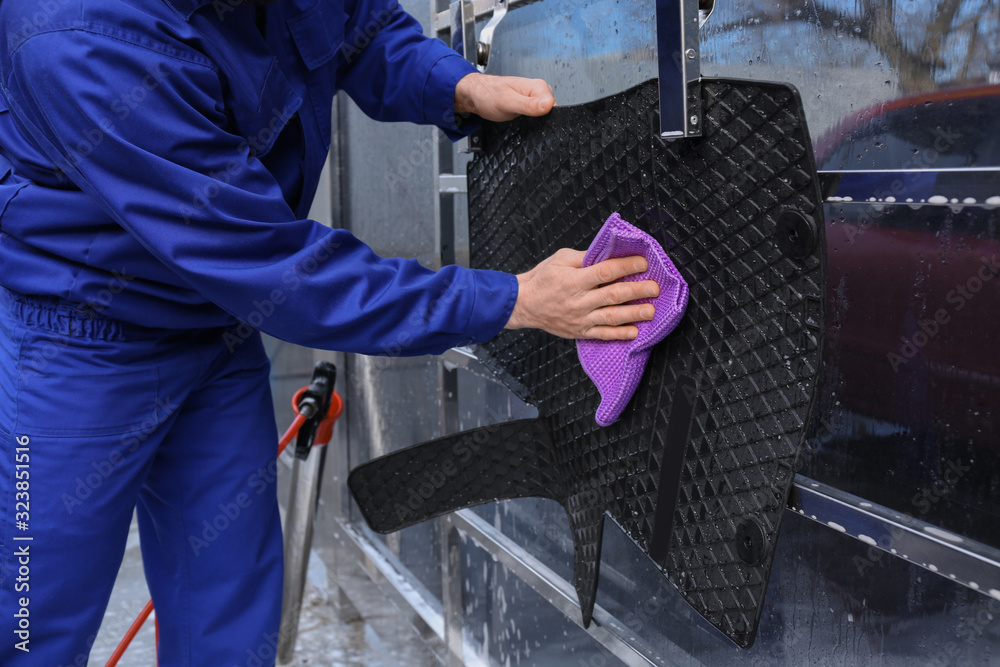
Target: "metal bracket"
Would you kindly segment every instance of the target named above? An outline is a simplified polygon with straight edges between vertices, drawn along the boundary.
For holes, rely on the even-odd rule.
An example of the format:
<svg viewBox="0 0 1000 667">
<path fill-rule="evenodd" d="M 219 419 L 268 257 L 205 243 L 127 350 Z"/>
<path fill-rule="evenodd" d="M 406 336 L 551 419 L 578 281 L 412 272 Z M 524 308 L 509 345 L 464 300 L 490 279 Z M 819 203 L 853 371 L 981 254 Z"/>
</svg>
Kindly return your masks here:
<svg viewBox="0 0 1000 667">
<path fill-rule="evenodd" d="M 508 0 L 497 0 L 493 11 L 493 15 L 482 31 L 477 46 L 477 64 L 481 72 L 485 72 L 491 51 L 492 44 L 495 31 L 499 24 L 507 14 L 508 8 Z"/>
<path fill-rule="evenodd" d="M 467 60 L 473 63 L 477 62 L 475 30 L 475 22 L 476 18 L 472 0 L 456 0 L 450 4 L 450 46 Z"/>
<path fill-rule="evenodd" d="M 714 11 L 715 7 L 715 0 L 699 0 L 698 6 L 699 28 L 703 27 Z"/>
<path fill-rule="evenodd" d="M 452 48 L 473 64 L 478 63 L 478 50 L 475 32 L 476 13 L 473 2 L 469 0 L 457 0 L 450 5 L 450 38 L 449 42 Z M 461 139 L 458 143 L 458 152 L 463 153 L 472 153 L 481 151 L 481 143 L 475 135 Z"/>
<path fill-rule="evenodd" d="M 476 65 L 480 72 L 484 72 L 488 63 L 495 31 L 497 27 L 506 15 L 508 10 L 508 0 L 495 0 L 491 9 L 493 15 L 482 31 L 479 40 L 476 39 L 476 18 L 483 13 L 477 11 L 475 4 L 472 0 L 457 0 L 450 5 L 450 45 L 467 60 Z M 461 140 L 457 145 L 460 153 L 472 153 L 481 151 L 481 142 L 478 133 Z"/>
<path fill-rule="evenodd" d="M 471 1 L 476 19 L 482 19 L 496 11 L 499 0 L 473 0 Z M 448 32 L 452 24 L 451 19 L 450 11 L 446 10 L 438 13 L 434 18 L 434 30 L 438 33 Z M 532 4 L 541 0 L 505 0 L 504 4 L 506 8 L 511 10 Z"/>
<path fill-rule="evenodd" d="M 714 8 L 714 2 L 699 14 L 699 0 L 656 0 L 657 39 L 660 109 L 660 133 L 663 138 L 677 138 L 701 136 L 702 117 L 699 38 L 700 26 Z"/>
</svg>

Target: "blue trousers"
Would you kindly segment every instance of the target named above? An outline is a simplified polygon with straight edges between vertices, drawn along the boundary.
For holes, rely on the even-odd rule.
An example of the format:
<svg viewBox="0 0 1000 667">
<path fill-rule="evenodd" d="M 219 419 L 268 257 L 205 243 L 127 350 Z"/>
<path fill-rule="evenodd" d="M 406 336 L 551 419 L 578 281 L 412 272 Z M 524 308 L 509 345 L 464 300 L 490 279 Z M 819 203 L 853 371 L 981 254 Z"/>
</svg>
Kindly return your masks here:
<svg viewBox="0 0 1000 667">
<path fill-rule="evenodd" d="M 217 329 L 188 332 L 150 330 L 78 311 L 64 302 L 23 297 L 0 288 L 0 666 L 85 666 L 123 556 L 133 510 L 137 511 L 143 562 L 159 625 L 159 667 L 188 665 L 261 667 L 275 664 L 282 586 L 282 544 L 276 497 L 276 429 L 268 381 L 269 363 L 258 335 L 248 339 Z"/>
</svg>

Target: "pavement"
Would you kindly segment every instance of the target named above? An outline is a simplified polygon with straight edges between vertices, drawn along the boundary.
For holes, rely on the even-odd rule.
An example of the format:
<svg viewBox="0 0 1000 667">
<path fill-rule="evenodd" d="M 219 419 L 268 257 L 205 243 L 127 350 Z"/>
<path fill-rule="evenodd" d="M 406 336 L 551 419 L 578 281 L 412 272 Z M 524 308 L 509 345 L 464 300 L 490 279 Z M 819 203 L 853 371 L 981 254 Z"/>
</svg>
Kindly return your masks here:
<svg viewBox="0 0 1000 667">
<path fill-rule="evenodd" d="M 307 584 L 294 660 L 288 665 L 318 667 L 396 667 L 400 664 L 396 652 L 362 619 L 343 621 L 330 598 L 326 569 L 321 559 L 314 554 L 310 558 Z M 101 627 L 93 647 L 89 665 L 104 666 L 118 643 L 149 598 L 142 568 L 137 523 L 132 521 L 124 559 Z M 154 624 L 151 616 L 119 662 L 119 667 L 152 667 L 156 664 Z"/>
</svg>

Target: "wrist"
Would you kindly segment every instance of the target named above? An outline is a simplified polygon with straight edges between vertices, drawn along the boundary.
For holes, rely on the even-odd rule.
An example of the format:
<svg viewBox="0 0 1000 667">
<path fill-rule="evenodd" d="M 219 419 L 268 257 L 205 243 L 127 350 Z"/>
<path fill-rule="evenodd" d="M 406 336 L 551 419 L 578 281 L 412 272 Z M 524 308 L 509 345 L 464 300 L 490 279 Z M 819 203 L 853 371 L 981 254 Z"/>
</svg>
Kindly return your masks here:
<svg viewBox="0 0 1000 667">
<path fill-rule="evenodd" d="M 476 99 L 481 77 L 486 76 L 481 73 L 474 72 L 466 75 L 456 84 L 455 91 L 455 112 L 458 114 L 475 114 L 477 111 Z"/>
<path fill-rule="evenodd" d="M 509 330 L 527 328 L 531 327 L 526 314 L 527 307 L 525 302 L 527 297 L 527 284 L 529 281 L 529 273 L 516 275 L 518 286 L 518 292 L 516 300 L 509 319 L 504 328 Z"/>
</svg>

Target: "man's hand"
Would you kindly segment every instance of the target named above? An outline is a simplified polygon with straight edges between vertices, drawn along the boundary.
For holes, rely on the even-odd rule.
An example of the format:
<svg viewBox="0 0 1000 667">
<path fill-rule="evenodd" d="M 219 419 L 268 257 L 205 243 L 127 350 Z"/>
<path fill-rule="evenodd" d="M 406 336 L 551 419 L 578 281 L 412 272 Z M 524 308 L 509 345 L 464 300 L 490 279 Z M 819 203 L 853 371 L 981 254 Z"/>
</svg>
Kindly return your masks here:
<svg viewBox="0 0 1000 667">
<path fill-rule="evenodd" d="M 509 121 L 521 115 L 541 116 L 549 113 L 555 104 L 554 96 L 551 88 L 544 80 L 505 76 L 495 76 L 478 73 L 472 73 L 467 75 L 458 82 L 455 92 L 455 110 L 459 113 L 474 113 L 487 120 L 496 121 Z"/>
<path fill-rule="evenodd" d="M 637 338 L 638 330 L 634 322 L 652 320 L 654 312 L 653 304 L 627 304 L 635 300 L 659 296 L 659 287 L 655 281 L 615 282 L 623 277 L 644 271 L 648 268 L 646 259 L 640 256 L 611 259 L 581 269 L 585 252 L 562 249 L 526 273 L 518 275 L 519 294 L 506 329 L 537 328 L 564 338 L 592 338 L 608 340 L 625 340 Z"/>
</svg>

